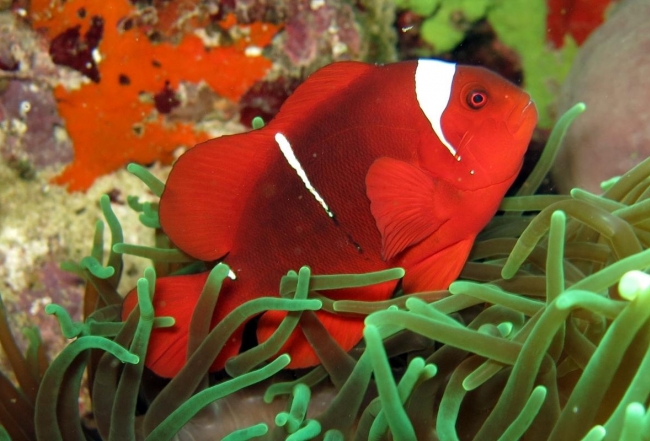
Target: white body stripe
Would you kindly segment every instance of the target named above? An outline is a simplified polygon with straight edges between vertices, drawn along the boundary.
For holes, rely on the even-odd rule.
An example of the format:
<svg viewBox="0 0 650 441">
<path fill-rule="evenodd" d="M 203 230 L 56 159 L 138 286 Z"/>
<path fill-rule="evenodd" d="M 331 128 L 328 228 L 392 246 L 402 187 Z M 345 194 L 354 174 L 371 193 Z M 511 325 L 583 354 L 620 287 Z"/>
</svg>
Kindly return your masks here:
<svg viewBox="0 0 650 441">
<path fill-rule="evenodd" d="M 275 140 L 288 163 L 296 172 L 309 192 L 313 195 L 316 200 L 323 208 L 329 217 L 333 217 L 333 214 L 324 200 L 312 185 L 300 163 L 296 157 L 288 140 L 282 133 L 275 133 Z"/>
<path fill-rule="evenodd" d="M 425 59 L 427 60 L 418 60 L 418 63 L 415 74 L 415 85 L 416 97 L 420 107 L 429 121 L 434 131 L 440 140 L 455 158 L 457 151 L 445 137 L 441 125 L 441 117 L 449 102 L 451 94 L 451 90 L 456 68 L 456 64 L 435 60 Z"/>
</svg>

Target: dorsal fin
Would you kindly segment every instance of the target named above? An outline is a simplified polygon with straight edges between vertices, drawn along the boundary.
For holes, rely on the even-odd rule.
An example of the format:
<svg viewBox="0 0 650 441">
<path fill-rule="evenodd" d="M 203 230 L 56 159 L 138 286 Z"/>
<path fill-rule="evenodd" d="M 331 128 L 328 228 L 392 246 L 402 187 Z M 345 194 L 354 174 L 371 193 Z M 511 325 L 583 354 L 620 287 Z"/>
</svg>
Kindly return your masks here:
<svg viewBox="0 0 650 441">
<path fill-rule="evenodd" d="M 298 121 L 307 119 L 313 114 L 315 109 L 326 104 L 328 100 L 339 94 L 345 94 L 348 87 L 376 67 L 362 62 L 347 61 L 330 64 L 318 70 L 308 77 L 285 102 L 277 116 L 272 122 L 282 130 Z"/>
<path fill-rule="evenodd" d="M 159 212 L 161 225 L 164 231 L 177 246 L 186 253 L 196 258 L 206 261 L 219 259 L 229 252 L 247 199 L 256 186 L 257 178 L 271 160 L 274 154 L 279 154 L 274 139 L 262 130 L 242 134 L 224 136 L 199 144 L 182 155 L 175 164 L 167 181 L 161 198 Z"/>
<path fill-rule="evenodd" d="M 277 117 L 262 129 L 238 135 L 223 136 L 195 146 L 179 158 L 172 169 L 160 202 L 160 220 L 163 230 L 180 249 L 198 259 L 209 261 L 221 258 L 232 249 L 233 241 L 247 200 L 255 188 L 259 176 L 280 152 L 274 136 L 278 132 L 288 133 L 293 127 L 310 123 L 309 118 L 319 106 L 327 105 L 328 99 L 339 93 L 345 93 L 345 88 L 374 66 L 357 62 L 339 62 L 326 67 L 313 74 L 286 101 Z"/>
</svg>

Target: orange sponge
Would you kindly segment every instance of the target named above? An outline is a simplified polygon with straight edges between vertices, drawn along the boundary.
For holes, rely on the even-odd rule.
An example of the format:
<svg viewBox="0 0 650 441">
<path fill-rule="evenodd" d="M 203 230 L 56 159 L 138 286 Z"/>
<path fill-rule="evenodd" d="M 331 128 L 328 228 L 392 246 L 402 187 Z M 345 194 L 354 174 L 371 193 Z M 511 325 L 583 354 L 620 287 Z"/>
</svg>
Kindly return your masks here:
<svg viewBox="0 0 650 441">
<path fill-rule="evenodd" d="M 101 2 L 90 0 L 69 0 L 62 4 L 45 0 L 33 0 L 31 10 L 34 26 L 53 38 L 71 28 L 78 26 L 82 35 L 89 27 L 92 19 L 99 17 L 103 20 L 103 33 L 94 58 L 98 65 L 99 81 L 87 84 L 76 90 L 68 90 L 61 86 L 54 89 L 59 111 L 66 122 L 66 128 L 74 143 L 75 155 L 74 161 L 55 181 L 61 184 L 67 184 L 70 191 L 86 190 L 97 177 L 115 170 L 130 162 L 149 163 L 158 160 L 168 163 L 172 160 L 172 152 L 180 146 L 190 146 L 208 138 L 205 133 L 196 133 L 190 124 L 168 122 L 155 109 L 154 103 L 141 100 L 142 93 L 156 93 L 169 88 L 176 89 L 180 81 L 195 82 L 205 81 L 217 94 L 237 101 L 254 83 L 264 77 L 272 63 L 254 50 L 268 45 L 280 26 L 264 23 L 240 25 L 242 35 L 227 46 L 206 48 L 200 38 L 191 34 L 185 34 L 177 45 L 167 42 L 153 43 L 140 26 L 124 26 L 128 19 L 135 16 L 137 12 L 128 0 Z M 224 30 L 236 25 L 235 17 L 229 16 L 219 24 Z"/>
</svg>

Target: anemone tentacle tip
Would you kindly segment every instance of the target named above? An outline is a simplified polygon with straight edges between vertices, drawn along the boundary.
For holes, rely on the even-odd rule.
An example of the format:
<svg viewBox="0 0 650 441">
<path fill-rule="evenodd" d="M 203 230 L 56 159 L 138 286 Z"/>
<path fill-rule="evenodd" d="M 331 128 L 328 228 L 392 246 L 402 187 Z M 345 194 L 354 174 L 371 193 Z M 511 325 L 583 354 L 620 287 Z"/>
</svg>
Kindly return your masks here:
<svg viewBox="0 0 650 441">
<path fill-rule="evenodd" d="M 628 300 L 632 300 L 642 294 L 650 292 L 650 275 L 637 270 L 627 272 L 623 275 L 619 283 L 619 292 L 622 297 Z"/>
</svg>

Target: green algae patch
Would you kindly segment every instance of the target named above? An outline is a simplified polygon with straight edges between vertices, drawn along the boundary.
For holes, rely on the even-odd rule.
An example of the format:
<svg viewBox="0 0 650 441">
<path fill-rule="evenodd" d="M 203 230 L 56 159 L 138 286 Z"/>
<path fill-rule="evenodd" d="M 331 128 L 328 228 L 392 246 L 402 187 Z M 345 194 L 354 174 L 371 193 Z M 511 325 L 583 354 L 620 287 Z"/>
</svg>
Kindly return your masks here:
<svg viewBox="0 0 650 441">
<path fill-rule="evenodd" d="M 543 128 L 550 128 L 556 117 L 552 110 L 555 98 L 570 69 L 578 48 L 574 40 L 569 37 L 565 38 L 565 43 L 561 49 L 554 49 L 546 40 L 546 25 L 547 2 L 543 0 L 493 0 L 491 7 L 487 9 L 486 17 L 494 29 L 498 37 L 503 43 L 517 52 L 521 58 L 525 81 L 524 87 L 531 95 L 536 104 L 539 114 L 539 126 Z"/>
</svg>

